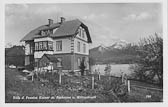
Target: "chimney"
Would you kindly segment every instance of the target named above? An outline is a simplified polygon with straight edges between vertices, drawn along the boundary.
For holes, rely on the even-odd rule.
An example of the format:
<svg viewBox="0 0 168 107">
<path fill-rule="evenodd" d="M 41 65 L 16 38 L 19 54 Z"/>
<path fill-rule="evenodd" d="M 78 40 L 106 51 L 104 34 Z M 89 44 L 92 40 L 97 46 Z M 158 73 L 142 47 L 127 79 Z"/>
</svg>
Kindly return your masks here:
<svg viewBox="0 0 168 107">
<path fill-rule="evenodd" d="M 49 23 L 49 27 L 50 26 L 53 24 L 53 20 L 52 19 L 48 19 Z"/>
<path fill-rule="evenodd" d="M 64 23 L 65 22 L 65 18 L 64 17 L 60 17 L 61 19 L 61 23 Z"/>
</svg>

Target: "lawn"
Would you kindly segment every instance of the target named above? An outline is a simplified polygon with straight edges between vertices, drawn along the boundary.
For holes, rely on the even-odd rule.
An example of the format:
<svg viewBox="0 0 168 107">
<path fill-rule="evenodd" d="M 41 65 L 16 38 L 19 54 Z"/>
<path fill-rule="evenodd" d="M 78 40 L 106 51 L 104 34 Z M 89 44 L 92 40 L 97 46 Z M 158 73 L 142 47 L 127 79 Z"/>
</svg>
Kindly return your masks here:
<svg viewBox="0 0 168 107">
<path fill-rule="evenodd" d="M 66 75 L 62 76 L 62 84 L 60 85 L 58 81 L 59 79 L 57 74 L 54 75 L 50 74 L 46 74 L 45 78 L 41 79 L 41 81 L 34 79 L 33 83 L 31 80 L 27 80 L 23 74 L 15 69 L 12 69 L 6 68 L 5 73 L 5 102 L 8 103 L 101 103 L 122 102 L 144 102 L 161 101 L 159 100 L 163 98 L 162 93 L 158 92 L 153 92 L 149 90 L 145 91 L 146 90 L 132 88 L 132 89 L 131 93 L 127 93 L 126 88 L 125 86 L 121 85 L 121 81 L 120 78 L 109 77 L 105 76 L 101 76 L 101 80 L 98 80 L 98 76 L 94 75 L 95 79 L 94 89 L 92 89 L 91 75 L 85 76 Z M 146 99 L 146 95 L 149 94 L 155 95 L 150 98 L 151 99 Z"/>
<path fill-rule="evenodd" d="M 11 102 L 14 103 L 28 103 L 26 102 L 35 103 L 41 102 L 46 103 L 72 103 L 85 103 L 85 102 L 89 103 L 93 103 L 100 102 L 98 103 L 109 102 L 116 102 L 115 97 L 110 95 L 107 91 L 101 89 L 101 85 L 100 84 L 98 89 L 98 85 L 95 84 L 95 89 L 91 89 L 91 78 L 87 77 L 73 76 L 62 76 L 62 85 L 58 85 L 58 77 L 57 75 L 53 76 L 49 74 L 45 77 L 49 79 L 45 82 L 43 82 L 35 80 L 33 82 L 30 80 L 25 79 L 24 75 L 23 75 L 15 69 L 11 69 L 7 68 L 5 72 L 5 96 L 6 100 L 4 101 L 7 103 Z M 47 97 L 49 97 L 49 99 L 39 99 L 40 96 Z"/>
</svg>

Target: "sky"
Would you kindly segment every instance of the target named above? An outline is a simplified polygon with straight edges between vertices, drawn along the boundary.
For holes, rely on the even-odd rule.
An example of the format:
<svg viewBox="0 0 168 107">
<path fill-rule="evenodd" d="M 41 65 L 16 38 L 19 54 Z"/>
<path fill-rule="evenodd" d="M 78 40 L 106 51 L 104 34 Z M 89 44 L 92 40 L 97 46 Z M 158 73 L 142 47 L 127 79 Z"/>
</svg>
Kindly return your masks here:
<svg viewBox="0 0 168 107">
<path fill-rule="evenodd" d="M 162 16 L 162 5 L 159 3 L 87 3 L 80 3 L 82 4 L 77 3 L 71 4 L 73 3 L 58 3 L 56 4 L 6 4 L 5 7 L 5 44 L 11 44 L 15 45 L 20 44 L 20 40 L 28 33 L 32 30 L 42 25 L 48 24 L 48 19 L 52 18 L 55 22 L 59 22 L 61 16 L 65 17 L 67 21 L 68 20 L 78 19 L 82 21 L 86 25 L 88 26 L 91 37 L 93 42 L 90 46 L 90 48 L 95 47 L 101 44 L 108 46 L 112 45 L 114 42 L 122 40 L 130 43 L 134 43 L 138 42 L 140 38 L 148 37 L 148 36 L 152 35 L 156 32 L 162 34 L 163 30 L 162 25 L 163 27 Z"/>
</svg>

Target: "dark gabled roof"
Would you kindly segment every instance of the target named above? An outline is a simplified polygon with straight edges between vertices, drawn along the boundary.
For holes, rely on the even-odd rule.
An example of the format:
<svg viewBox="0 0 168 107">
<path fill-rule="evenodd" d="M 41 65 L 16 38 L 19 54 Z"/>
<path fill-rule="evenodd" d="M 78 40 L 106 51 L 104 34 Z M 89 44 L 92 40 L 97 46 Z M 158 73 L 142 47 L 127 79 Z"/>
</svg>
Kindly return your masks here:
<svg viewBox="0 0 168 107">
<path fill-rule="evenodd" d="M 52 35 L 53 37 L 60 36 L 74 35 L 81 24 L 82 23 L 78 20 L 73 20 L 71 21 L 67 21 L 61 24 L 58 30 L 56 30 L 56 32 Z"/>
<path fill-rule="evenodd" d="M 76 19 L 77 20 L 66 21 L 61 24 L 59 23 L 55 23 L 50 26 L 48 25 L 44 25 L 37 28 L 33 30 L 24 37 L 21 41 L 27 41 L 32 40 L 37 37 L 40 37 L 40 31 L 43 30 L 53 29 L 58 28 L 58 29 L 54 32 L 55 33 L 50 36 L 54 38 L 59 37 L 61 37 L 72 36 L 76 34 L 77 32 L 77 30 L 80 26 L 84 28 L 86 31 L 87 36 L 88 40 L 89 43 L 93 43 L 92 42 L 89 31 L 87 26 L 83 24 L 80 20 Z"/>
<path fill-rule="evenodd" d="M 52 62 L 59 62 L 59 60 L 54 56 L 56 55 L 46 54 L 42 55 L 45 56 L 46 56 L 47 59 Z"/>
</svg>

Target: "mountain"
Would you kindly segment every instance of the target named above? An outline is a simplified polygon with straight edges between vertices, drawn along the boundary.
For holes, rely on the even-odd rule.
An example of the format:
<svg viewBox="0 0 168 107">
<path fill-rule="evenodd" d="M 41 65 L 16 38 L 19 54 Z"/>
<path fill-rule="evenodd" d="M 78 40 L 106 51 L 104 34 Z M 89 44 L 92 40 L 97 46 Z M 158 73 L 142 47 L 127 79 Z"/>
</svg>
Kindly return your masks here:
<svg viewBox="0 0 168 107">
<path fill-rule="evenodd" d="M 123 40 L 116 42 L 112 44 L 113 45 L 107 47 L 103 45 L 99 45 L 98 47 L 93 48 L 89 50 L 90 59 L 92 60 L 92 65 L 93 63 L 94 62 L 100 64 L 106 63 L 110 63 L 125 64 L 131 63 L 135 62 L 137 55 L 137 54 L 134 47 L 132 46 L 127 42 Z"/>
<path fill-rule="evenodd" d="M 124 40 L 121 40 L 116 42 L 110 46 L 108 47 L 111 49 L 121 49 L 125 47 L 129 44 L 128 42 Z"/>
<path fill-rule="evenodd" d="M 119 41 L 114 42 L 111 46 L 106 46 L 102 44 L 96 47 L 91 49 L 92 50 L 98 50 L 99 52 L 103 52 L 108 51 L 114 49 L 121 49 L 125 47 L 130 43 L 124 40 L 121 40 Z"/>
</svg>

